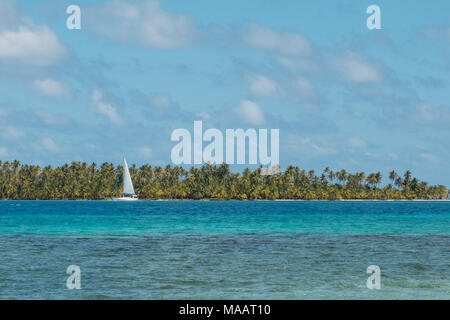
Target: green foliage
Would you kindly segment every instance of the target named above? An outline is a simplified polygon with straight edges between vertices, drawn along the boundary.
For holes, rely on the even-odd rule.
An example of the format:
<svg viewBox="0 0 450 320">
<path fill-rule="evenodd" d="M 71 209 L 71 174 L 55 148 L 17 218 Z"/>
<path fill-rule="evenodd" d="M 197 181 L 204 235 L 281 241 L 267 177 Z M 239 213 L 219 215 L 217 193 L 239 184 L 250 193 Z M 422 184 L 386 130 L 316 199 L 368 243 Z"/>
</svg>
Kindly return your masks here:
<svg viewBox="0 0 450 320">
<path fill-rule="evenodd" d="M 247 169 L 241 174 L 231 172 L 227 164 L 216 166 L 206 164 L 200 168 L 191 167 L 188 171 L 181 167 L 168 165 L 164 168 L 144 165 L 137 169 L 134 165 L 129 168 L 137 195 L 142 199 L 228 199 L 249 200 L 264 199 L 268 200 L 279 199 L 331 200 L 354 199 L 436 199 L 447 197 L 448 191 L 445 186 L 431 186 L 413 177 L 409 170 L 402 177 L 393 171 L 388 175 L 393 183 L 379 188 L 383 178 L 379 172 L 367 174 L 363 172 L 349 173 L 344 170 L 334 172 L 327 168 L 317 176 L 313 170 L 306 171 L 293 166 L 288 166 L 284 172 L 276 175 L 266 176 L 260 174 L 261 168 L 253 170 Z M 49 166 L 42 168 L 32 165 L 22 165 L 18 161 L 8 162 L 0 162 L 0 199 L 107 199 L 121 194 L 122 177 L 123 167 L 104 162 L 99 168 L 95 163 L 90 164 L 75 162 L 54 168 Z"/>
</svg>

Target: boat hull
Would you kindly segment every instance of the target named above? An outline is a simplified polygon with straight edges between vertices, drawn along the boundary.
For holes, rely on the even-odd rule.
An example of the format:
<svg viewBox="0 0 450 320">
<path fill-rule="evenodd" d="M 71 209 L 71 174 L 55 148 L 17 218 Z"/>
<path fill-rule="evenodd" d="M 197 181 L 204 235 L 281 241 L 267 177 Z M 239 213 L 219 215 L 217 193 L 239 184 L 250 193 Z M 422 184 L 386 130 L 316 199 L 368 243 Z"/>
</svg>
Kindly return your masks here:
<svg viewBox="0 0 450 320">
<path fill-rule="evenodd" d="M 126 201 L 124 202 L 133 201 L 138 201 L 138 198 L 122 197 L 118 198 L 114 197 L 113 196 L 112 201 Z"/>
</svg>

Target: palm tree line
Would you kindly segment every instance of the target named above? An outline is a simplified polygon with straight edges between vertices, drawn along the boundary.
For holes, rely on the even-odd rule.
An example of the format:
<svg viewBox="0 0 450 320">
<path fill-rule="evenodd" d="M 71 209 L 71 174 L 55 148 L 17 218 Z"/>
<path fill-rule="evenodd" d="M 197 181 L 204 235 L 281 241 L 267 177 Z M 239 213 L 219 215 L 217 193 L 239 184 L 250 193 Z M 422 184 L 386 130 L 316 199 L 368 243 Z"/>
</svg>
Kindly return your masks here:
<svg viewBox="0 0 450 320">
<path fill-rule="evenodd" d="M 367 174 L 363 172 L 350 173 L 345 170 L 336 171 L 326 168 L 318 174 L 313 170 L 306 171 L 296 166 L 290 166 L 278 174 L 269 176 L 261 175 L 261 167 L 254 170 L 246 169 L 241 173 L 233 173 L 227 164 L 215 165 L 206 164 L 201 167 L 192 167 L 187 170 L 182 167 L 168 165 L 164 168 L 157 166 L 153 167 L 147 164 L 138 168 L 134 165 L 129 167 L 136 193 L 140 199 L 193 199 L 258 200 L 293 199 L 316 200 L 371 199 L 387 200 L 392 199 L 440 199 L 448 196 L 448 191 L 444 185 L 432 186 L 416 178 L 408 171 L 401 175 L 392 170 L 389 175 L 390 183 L 381 187 L 382 177 L 380 172 Z M 101 200 L 120 195 L 123 176 L 123 167 L 104 162 L 99 168 L 96 163 L 74 162 L 53 168 L 49 166 L 44 167 L 22 164 L 18 161 L 6 162 L 0 161 L 0 199 L 20 200 L 83 199 Z"/>
</svg>

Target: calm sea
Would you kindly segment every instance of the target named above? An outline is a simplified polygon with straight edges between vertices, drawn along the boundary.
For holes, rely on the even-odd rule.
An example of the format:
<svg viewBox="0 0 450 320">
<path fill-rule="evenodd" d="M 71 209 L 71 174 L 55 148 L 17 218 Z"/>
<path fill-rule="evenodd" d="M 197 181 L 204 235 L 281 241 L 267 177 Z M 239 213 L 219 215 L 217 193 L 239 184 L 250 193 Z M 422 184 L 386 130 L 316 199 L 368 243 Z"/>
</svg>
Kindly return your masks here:
<svg viewBox="0 0 450 320">
<path fill-rule="evenodd" d="M 264 202 L 142 201 L 131 203 L 91 201 L 0 201 L 0 299 L 353 299 L 450 299 L 450 202 Z M 81 271 L 81 290 L 69 290 L 66 286 L 66 270 L 69 265 L 78 265 Z M 366 286 L 368 265 L 378 265 L 381 270 L 381 290 L 369 290 Z"/>
</svg>

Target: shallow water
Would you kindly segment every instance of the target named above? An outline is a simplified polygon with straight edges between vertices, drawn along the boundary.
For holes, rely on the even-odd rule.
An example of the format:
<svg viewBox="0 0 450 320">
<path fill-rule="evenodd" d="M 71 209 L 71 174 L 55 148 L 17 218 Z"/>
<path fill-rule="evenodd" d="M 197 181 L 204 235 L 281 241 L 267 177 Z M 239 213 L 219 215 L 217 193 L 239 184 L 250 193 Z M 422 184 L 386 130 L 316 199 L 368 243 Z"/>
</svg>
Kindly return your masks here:
<svg viewBox="0 0 450 320">
<path fill-rule="evenodd" d="M 350 299 L 450 299 L 450 202 L 166 202 L 156 201 L 127 203 L 90 201 L 0 201 L 0 299 L 110 299 Z M 67 290 L 66 285 L 66 267 L 77 264 L 81 269 L 81 290 Z M 366 267 L 377 264 L 381 269 L 381 290 L 366 289 Z"/>
</svg>

